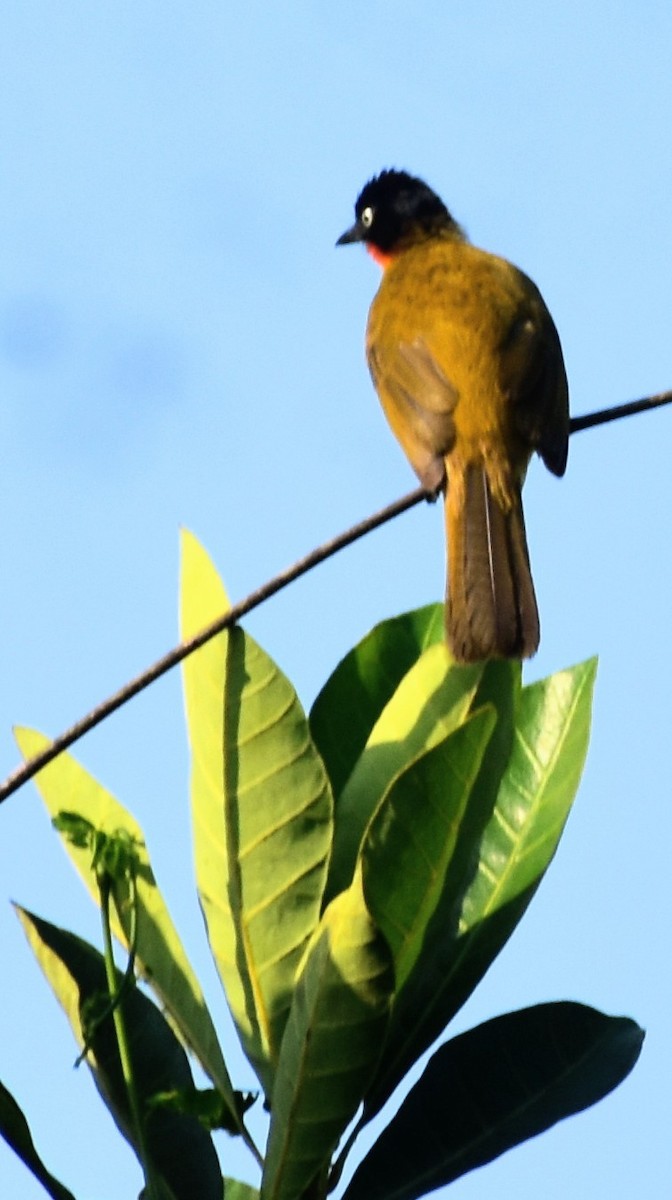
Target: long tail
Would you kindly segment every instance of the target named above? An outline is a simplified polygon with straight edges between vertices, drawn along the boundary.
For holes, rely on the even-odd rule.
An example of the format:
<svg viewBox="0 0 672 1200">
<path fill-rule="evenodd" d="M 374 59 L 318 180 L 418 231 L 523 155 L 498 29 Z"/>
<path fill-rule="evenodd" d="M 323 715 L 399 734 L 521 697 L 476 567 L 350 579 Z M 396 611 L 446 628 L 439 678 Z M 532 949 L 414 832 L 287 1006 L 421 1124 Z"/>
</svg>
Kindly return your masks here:
<svg viewBox="0 0 672 1200">
<path fill-rule="evenodd" d="M 447 638 L 456 660 L 470 662 L 491 658 L 525 658 L 535 654 L 539 643 L 539 618 L 529 561 L 520 491 L 516 491 L 511 507 L 506 512 L 492 494 L 485 468 L 471 464 L 452 488 L 449 483 L 446 498 L 446 518 L 448 574 L 445 616 Z"/>
</svg>

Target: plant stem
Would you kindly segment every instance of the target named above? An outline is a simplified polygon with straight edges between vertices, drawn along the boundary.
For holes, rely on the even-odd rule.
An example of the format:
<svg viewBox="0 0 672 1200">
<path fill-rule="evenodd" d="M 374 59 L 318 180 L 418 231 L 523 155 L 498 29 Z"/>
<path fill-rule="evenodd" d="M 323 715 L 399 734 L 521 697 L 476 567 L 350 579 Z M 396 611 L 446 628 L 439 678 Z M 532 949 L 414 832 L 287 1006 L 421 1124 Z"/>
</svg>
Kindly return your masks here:
<svg viewBox="0 0 672 1200">
<path fill-rule="evenodd" d="M 124 1013 L 123 1001 L 116 1003 L 118 993 L 117 972 L 114 960 L 109 908 L 112 881 L 105 872 L 99 880 L 104 948 L 104 957 L 108 989 L 114 1005 L 112 1014 L 114 1022 L 120 1061 L 128 1099 L 136 1145 L 144 1174 L 147 1200 L 161 1200 L 146 1140 L 143 1114 L 137 1090 Z"/>
</svg>

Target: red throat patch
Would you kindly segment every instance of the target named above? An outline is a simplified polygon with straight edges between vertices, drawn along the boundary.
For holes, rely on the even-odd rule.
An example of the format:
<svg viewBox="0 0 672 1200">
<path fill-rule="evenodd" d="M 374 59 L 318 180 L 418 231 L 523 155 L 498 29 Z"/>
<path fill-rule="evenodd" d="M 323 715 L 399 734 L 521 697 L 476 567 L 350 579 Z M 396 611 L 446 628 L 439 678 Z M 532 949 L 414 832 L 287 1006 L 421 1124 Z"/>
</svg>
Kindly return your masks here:
<svg viewBox="0 0 672 1200">
<path fill-rule="evenodd" d="M 384 252 L 374 245 L 370 243 L 366 243 L 366 250 L 376 263 L 384 270 L 389 266 L 393 259 L 393 254 Z"/>
</svg>

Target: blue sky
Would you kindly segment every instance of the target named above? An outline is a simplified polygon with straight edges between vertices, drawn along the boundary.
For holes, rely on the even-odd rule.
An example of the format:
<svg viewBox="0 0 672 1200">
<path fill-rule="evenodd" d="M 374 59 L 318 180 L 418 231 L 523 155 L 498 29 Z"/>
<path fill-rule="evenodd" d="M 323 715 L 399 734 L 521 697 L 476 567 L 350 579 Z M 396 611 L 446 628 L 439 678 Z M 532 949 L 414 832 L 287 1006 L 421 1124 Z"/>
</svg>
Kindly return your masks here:
<svg viewBox="0 0 672 1200">
<path fill-rule="evenodd" d="M 191 527 L 212 553 L 235 599 L 329 536 L 414 486 L 414 479 L 379 410 L 363 361 L 363 333 L 377 270 L 361 251 L 333 249 L 363 182 L 384 165 L 406 167 L 434 185 L 475 242 L 512 259 L 537 281 L 559 326 L 575 414 L 672 387 L 669 280 L 672 251 L 670 126 L 672 9 L 663 3 L 489 3 L 248 4 L 5 1 L 0 54 L 0 432 L 2 438 L 0 776 L 17 763 L 11 724 L 31 724 L 53 735 L 176 642 L 177 528 Z M 530 681 L 597 652 L 600 658 L 592 743 L 583 783 L 556 860 L 525 920 L 454 1028 L 533 1002 L 569 997 L 636 1018 L 648 1032 L 634 1075 L 605 1102 L 453 1186 L 454 1200 L 497 1194 L 555 1198 L 658 1196 L 669 1176 L 670 979 L 669 975 L 670 697 L 670 410 L 572 438 L 568 474 L 560 483 L 532 463 L 525 492 L 527 524 L 543 626 L 541 651 L 525 672 Z M 49 1167 L 82 1198 L 138 1194 L 141 1176 L 83 1072 L 73 1072 L 69 1033 L 25 946 L 8 903 L 10 898 L 98 942 L 97 921 L 29 786 L 0 812 L 1 1077 L 23 1103 Z M 307 707 L 339 657 L 377 620 L 443 595 L 443 549 L 440 513 L 423 505 L 326 565 L 250 618 L 248 627 L 291 677 Z M 179 680 L 175 673 L 80 743 L 76 753 L 144 825 L 157 874 L 221 1024 L 226 1016 L 193 892 L 187 810 L 188 764 Z M 44 1193 L 0 1144 L 0 1191 L 16 1200 L 33 1200 Z M 229 1144 L 232 1172 L 254 1180 L 253 1166 Z M 229 1037 L 237 1082 L 253 1083 Z"/>
</svg>

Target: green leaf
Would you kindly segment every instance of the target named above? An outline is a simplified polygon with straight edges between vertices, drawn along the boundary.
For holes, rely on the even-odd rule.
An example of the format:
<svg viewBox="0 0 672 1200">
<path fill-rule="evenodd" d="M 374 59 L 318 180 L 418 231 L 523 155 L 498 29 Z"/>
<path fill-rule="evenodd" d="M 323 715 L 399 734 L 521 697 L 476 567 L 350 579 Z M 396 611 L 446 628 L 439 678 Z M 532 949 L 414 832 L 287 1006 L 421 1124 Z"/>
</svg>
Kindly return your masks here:
<svg viewBox="0 0 672 1200">
<path fill-rule="evenodd" d="M 47 1169 L 35 1148 L 30 1130 L 24 1114 L 14 1098 L 5 1086 L 0 1081 L 0 1134 L 41 1184 L 52 1200 L 74 1200 L 73 1194 L 52 1175 Z"/>
<path fill-rule="evenodd" d="M 184 662 L 184 682 L 192 761 L 192 806 L 198 888 L 214 956 L 243 1046 L 269 1095 L 300 959 L 318 922 L 332 836 L 332 802 L 328 780 L 309 733 L 308 723 L 292 686 L 273 661 L 244 631 L 236 627 L 207 644 Z M 183 537 L 181 634 L 187 639 L 227 606 L 222 584 L 205 552 L 189 534 Z"/>
<path fill-rule="evenodd" d="M 99 1091 L 124 1136 L 138 1153 L 112 1018 L 103 1021 L 91 1030 L 91 1014 L 105 1006 L 108 991 L 103 957 L 83 940 L 18 907 L 16 911 L 30 945 L 46 977 L 69 1020 L 80 1050 L 89 1036 L 90 1049 L 85 1057 Z M 210 1137 L 195 1117 L 151 1108 L 146 1114 L 146 1137 L 149 1153 L 170 1200 L 221 1200 L 222 1187 L 219 1163 Z M 194 1087 L 186 1053 L 157 1007 L 137 988 L 126 989 L 120 1003 L 123 1008 L 137 1090 L 143 1112 L 154 1093 Z"/>
<path fill-rule="evenodd" d="M 465 667 L 455 665 L 443 644 L 436 644 L 426 651 L 404 677 L 374 726 L 366 745 L 343 789 L 337 805 L 333 850 L 325 897 L 327 901 L 349 886 L 352 879 L 362 838 L 369 821 L 393 780 L 417 758 L 435 745 L 465 720 L 476 691 L 483 668 L 482 664 Z"/>
<path fill-rule="evenodd" d="M 350 888 L 329 905 L 308 951 L 300 973 L 282 1046 L 272 1101 L 272 1117 L 261 1194 L 264 1200 L 296 1200 L 325 1167 L 340 1136 L 357 1110 L 376 1063 L 387 1022 L 394 980 L 389 949 L 365 909 L 359 873 Z"/>
<path fill-rule="evenodd" d="M 239 1132 L 228 1108 L 224 1105 L 221 1095 L 217 1089 L 197 1089 L 193 1087 L 186 1089 L 174 1089 L 169 1092 L 156 1093 L 152 1098 L 151 1105 L 195 1116 L 208 1131 L 222 1129 L 231 1134 Z M 236 1098 L 241 1120 L 256 1098 L 255 1094 L 236 1092 Z"/>
<path fill-rule="evenodd" d="M 462 1004 L 503 945 L 500 929 L 495 942 L 485 923 L 488 918 L 508 907 L 506 939 L 522 915 L 554 855 L 578 789 L 589 743 L 592 696 L 598 660 L 592 659 L 522 689 L 516 718 L 515 737 L 510 763 L 502 779 L 495 811 L 486 829 L 481 846 L 477 873 L 463 900 L 458 926 L 459 944 L 453 970 Z"/>
<path fill-rule="evenodd" d="M 362 864 L 364 895 L 371 916 L 386 938 L 393 954 L 397 990 L 402 987 L 420 953 L 426 928 L 440 897 L 448 864 L 454 852 L 462 816 L 496 720 L 494 710 L 487 708 L 479 711 L 396 777 L 367 828 L 362 847 Z"/>
<path fill-rule="evenodd" d="M 365 746 L 371 730 L 401 681 L 420 656 L 429 646 L 442 641 L 444 636 L 443 608 L 442 604 L 433 604 L 398 616 L 376 625 L 340 662 L 316 698 L 310 713 L 311 734 L 326 766 L 335 798 L 339 796 L 346 781 Z"/>
<path fill-rule="evenodd" d="M 413 1200 L 490 1161 L 503 1152 L 600 1100 L 627 1076 L 639 1056 L 644 1034 L 630 1019 L 610 1017 L 580 1004 L 566 1002 L 540 1005 L 498 1017 L 450 1041 L 436 1052 L 395 1116 L 355 1172 L 343 1200 Z"/>
<path fill-rule="evenodd" d="M 372 1118 L 413 1063 L 434 1042 L 477 985 L 517 925 L 553 857 L 577 790 L 588 746 L 591 702 L 597 660 L 590 660 L 523 689 L 519 695 L 509 761 L 499 783 L 504 751 L 509 743 L 506 705 L 485 756 L 482 770 L 465 811 L 457 849 L 446 875 L 445 888 L 430 922 L 419 960 L 395 1003 L 386 1049 L 376 1082 L 366 1102 L 366 1118 Z M 493 784 L 497 800 L 484 826 L 484 818 L 492 801 Z"/>
<path fill-rule="evenodd" d="M 227 1177 L 224 1178 L 224 1200 L 259 1200 L 259 1193 L 257 1189 L 250 1185 L 241 1181 Z"/>
<path fill-rule="evenodd" d="M 210 1077 L 220 1091 L 236 1120 L 238 1116 L 233 1090 L 215 1030 L 200 986 L 155 880 L 141 827 L 128 811 L 69 754 L 64 753 L 37 775 L 35 783 L 53 820 L 61 813 L 76 814 L 95 828 L 113 835 L 121 831 L 133 844 L 139 859 L 137 881 L 138 923 L 136 953 L 136 966 L 152 988 L 172 1019 L 179 1036 L 195 1054 Z M 95 903 L 99 904 L 99 890 L 89 848 L 62 837 L 64 847 Z M 116 890 L 120 902 L 121 922 L 114 907 L 112 922 L 114 933 L 128 949 L 131 920 L 128 891 Z M 39 752 L 49 741 L 41 733 L 25 728 L 15 729 L 15 736 L 22 754 L 27 759 Z"/>
</svg>

